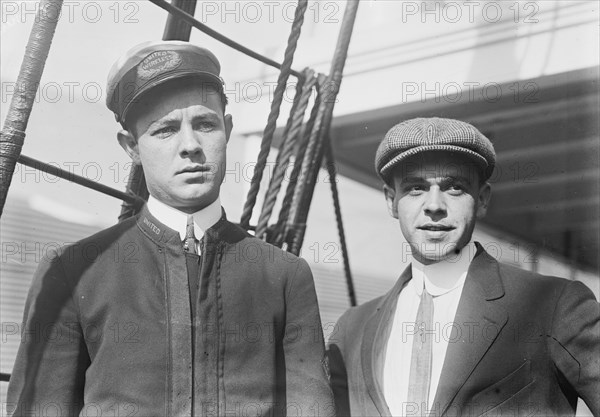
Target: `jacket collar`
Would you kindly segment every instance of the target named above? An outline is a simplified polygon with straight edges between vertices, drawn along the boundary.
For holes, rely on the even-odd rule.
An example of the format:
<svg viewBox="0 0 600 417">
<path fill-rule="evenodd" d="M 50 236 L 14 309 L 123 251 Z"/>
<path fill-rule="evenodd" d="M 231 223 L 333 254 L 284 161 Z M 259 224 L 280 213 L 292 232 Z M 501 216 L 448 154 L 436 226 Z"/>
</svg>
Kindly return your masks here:
<svg viewBox="0 0 600 417">
<path fill-rule="evenodd" d="M 157 219 L 170 228 L 179 232 L 181 242 L 185 240 L 188 216 L 192 216 L 194 223 L 194 231 L 196 239 L 201 239 L 207 229 L 214 225 L 220 218 L 222 214 L 221 204 L 219 198 L 207 206 L 193 213 L 189 214 L 181 211 L 164 203 L 150 195 L 146 206 L 151 214 Z"/>
<path fill-rule="evenodd" d="M 148 209 L 147 205 L 144 205 L 142 209 L 137 216 L 137 224 L 140 229 L 147 237 L 160 246 L 164 246 L 168 244 L 176 244 L 181 246 L 180 233 L 170 228 L 153 216 Z M 221 241 L 227 244 L 235 244 L 250 235 L 238 226 L 233 224 L 228 221 L 224 210 L 222 209 L 220 219 L 206 231 L 203 239 L 207 239 L 208 244 Z"/>
<path fill-rule="evenodd" d="M 392 289 L 385 295 L 381 299 L 368 321 L 363 336 L 361 351 L 363 373 L 368 392 L 377 409 L 382 416 L 390 416 L 391 414 L 383 395 L 383 371 L 387 342 L 391 330 L 392 320 L 396 304 L 399 294 L 412 277 L 410 264 L 401 275 Z"/>
<path fill-rule="evenodd" d="M 504 326 L 508 318 L 508 314 L 501 304 L 495 302 L 503 297 L 505 293 L 500 274 L 498 262 L 485 251 L 477 242 L 477 252 L 470 266 L 454 321 L 455 325 L 450 336 L 450 341 L 442 369 L 440 380 L 434 401 L 435 415 L 441 415 L 445 412 L 487 351 L 494 342 Z"/>
<path fill-rule="evenodd" d="M 169 242 L 175 241 L 180 245 L 181 243 L 179 233 L 158 220 L 155 216 L 151 214 L 146 204 L 137 215 L 137 224 L 141 231 L 151 240 L 160 246 L 164 246 Z"/>
</svg>

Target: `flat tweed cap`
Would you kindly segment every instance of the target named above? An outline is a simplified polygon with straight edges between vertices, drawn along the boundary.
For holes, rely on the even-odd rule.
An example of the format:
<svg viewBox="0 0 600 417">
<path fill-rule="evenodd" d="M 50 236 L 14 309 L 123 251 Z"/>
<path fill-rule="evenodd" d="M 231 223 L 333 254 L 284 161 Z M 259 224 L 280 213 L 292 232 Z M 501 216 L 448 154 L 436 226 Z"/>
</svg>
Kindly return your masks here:
<svg viewBox="0 0 600 417">
<path fill-rule="evenodd" d="M 492 142 L 472 125 L 458 120 L 441 118 L 415 118 L 400 123 L 391 128 L 387 133 L 377 149 L 375 161 L 375 167 L 378 174 L 385 183 L 390 185 L 394 168 L 407 158 L 416 154 L 429 151 L 445 151 L 461 153 L 470 157 L 482 170 L 485 180 L 489 179 L 494 169 L 496 157 Z"/>
<path fill-rule="evenodd" d="M 220 63 L 214 54 L 207 49 L 182 41 L 153 41 L 140 44 L 132 48 L 113 65 L 108 76 L 106 105 L 114 113 L 117 121 L 123 123 L 132 104 L 139 100 L 142 94 L 159 85 L 171 80 L 184 77 L 200 77 L 213 84 L 217 91 L 223 91 L 223 81 L 220 76 Z"/>
</svg>

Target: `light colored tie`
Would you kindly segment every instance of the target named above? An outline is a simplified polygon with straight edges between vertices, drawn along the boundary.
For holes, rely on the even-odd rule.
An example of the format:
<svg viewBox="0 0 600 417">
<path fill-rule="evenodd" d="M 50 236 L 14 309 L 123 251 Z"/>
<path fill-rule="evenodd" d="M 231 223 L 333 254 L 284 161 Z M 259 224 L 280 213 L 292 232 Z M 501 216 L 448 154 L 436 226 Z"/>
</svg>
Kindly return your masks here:
<svg viewBox="0 0 600 417">
<path fill-rule="evenodd" d="M 197 239 L 195 238 L 193 216 L 189 215 L 187 219 L 186 234 L 184 244 L 184 250 L 191 254 L 197 254 Z"/>
<path fill-rule="evenodd" d="M 409 405 L 410 404 L 418 410 L 416 415 L 427 416 L 430 385 L 431 379 L 433 332 L 433 297 L 423 288 L 416 321 L 416 326 L 417 330 L 414 336 L 413 341 L 411 364 L 409 378 L 409 388 L 407 400 Z"/>
</svg>

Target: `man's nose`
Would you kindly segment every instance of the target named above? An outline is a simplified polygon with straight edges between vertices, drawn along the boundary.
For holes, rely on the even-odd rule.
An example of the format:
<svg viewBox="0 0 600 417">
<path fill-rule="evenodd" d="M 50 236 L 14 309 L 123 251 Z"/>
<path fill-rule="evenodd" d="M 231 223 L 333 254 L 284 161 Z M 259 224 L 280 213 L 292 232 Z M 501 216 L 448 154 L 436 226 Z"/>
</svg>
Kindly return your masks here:
<svg viewBox="0 0 600 417">
<path fill-rule="evenodd" d="M 425 214 L 432 216 L 433 215 L 445 214 L 446 210 L 446 205 L 444 200 L 444 196 L 441 190 L 437 187 L 431 187 L 427 194 L 427 199 L 425 203 Z"/>
<path fill-rule="evenodd" d="M 182 126 L 179 133 L 180 137 L 180 152 L 182 156 L 187 156 L 196 154 L 200 153 L 202 149 L 198 135 L 198 133 L 190 126 Z"/>
</svg>

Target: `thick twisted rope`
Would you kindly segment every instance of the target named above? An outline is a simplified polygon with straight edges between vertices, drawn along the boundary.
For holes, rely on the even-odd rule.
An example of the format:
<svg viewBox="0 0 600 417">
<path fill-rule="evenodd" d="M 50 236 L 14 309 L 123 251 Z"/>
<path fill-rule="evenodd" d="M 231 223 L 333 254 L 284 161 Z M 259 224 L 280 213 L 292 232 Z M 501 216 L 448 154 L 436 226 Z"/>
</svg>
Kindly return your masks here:
<svg viewBox="0 0 600 417">
<path fill-rule="evenodd" d="M 341 84 L 343 71 L 348 53 L 348 49 L 358 8 L 359 1 L 349 1 L 347 3 L 335 51 L 329 76 L 324 84 L 319 86 L 329 92 L 323 99 L 319 111 L 320 115 L 317 122 L 318 129 L 312 129 L 318 137 L 314 142 L 314 148 L 310 143 L 307 158 L 303 162 L 303 170 L 309 166 L 320 167 L 323 157 L 323 148 L 324 136 L 329 133 L 333 110 Z M 297 255 L 303 242 L 306 221 L 319 171 L 318 168 L 304 175 L 300 181 L 295 193 L 298 198 L 294 197 L 294 204 L 288 220 L 289 228 L 296 228 L 296 233 L 292 241 L 291 251 Z"/>
<path fill-rule="evenodd" d="M 21 152 L 25 137 L 25 133 L 37 91 L 59 18 L 63 2 L 62 0 L 41 0 L 30 35 L 16 84 L 17 88 L 11 102 L 0 137 L 0 214 L 1 216 L 16 164 Z"/>
<path fill-rule="evenodd" d="M 295 12 L 295 16 L 285 53 L 280 74 L 279 75 L 269 116 L 263 135 L 262 142 L 247 198 L 242 214 L 240 223 L 243 228 L 249 229 L 249 224 L 257 197 L 264 170 L 271 145 L 274 132 L 276 128 L 276 124 L 287 83 L 290 73 L 294 55 L 300 35 L 306 9 L 308 4 L 308 0 L 298 0 L 298 6 Z"/>
<path fill-rule="evenodd" d="M 300 249 L 303 238 L 303 230 L 305 227 L 305 220 L 299 220 L 302 218 L 306 219 L 308 209 L 306 206 L 307 197 L 306 196 L 307 191 L 311 196 L 314 189 L 314 183 L 309 184 L 309 179 L 312 178 L 311 171 L 318 175 L 320 168 L 320 161 L 316 162 L 316 156 L 320 147 L 319 140 L 323 126 L 322 122 L 326 108 L 326 98 L 321 97 L 317 111 L 315 120 L 311 130 L 307 146 L 304 157 L 302 161 L 298 179 L 298 183 L 295 189 L 286 226 L 288 230 L 295 229 L 295 234 L 292 240 L 290 251 L 295 254 L 299 254 Z M 323 94 L 323 88 L 326 78 L 323 74 L 319 74 L 318 85 L 322 96 Z M 306 215 L 302 214 L 306 211 Z"/>
<path fill-rule="evenodd" d="M 285 193 L 275 229 L 275 237 L 271 243 L 277 246 L 282 247 L 288 240 L 289 231 L 287 228 L 288 222 L 287 222 L 292 205 L 295 191 L 305 155 L 312 130 L 316 120 L 321 100 L 321 96 L 317 88 L 317 95 L 307 123 L 300 141 L 296 147 L 296 153 L 292 171 L 288 185 Z"/>
<path fill-rule="evenodd" d="M 304 83 L 298 84 L 293 107 L 290 113 L 290 117 L 283 134 L 283 142 L 278 154 L 274 172 L 269 185 L 263 206 L 256 229 L 256 236 L 260 238 L 266 233 L 268 222 L 271 216 L 286 172 L 289 165 L 289 161 L 293 152 L 297 137 L 301 131 L 302 125 L 309 100 L 316 82 L 314 71 L 307 68 L 304 72 Z"/>
</svg>

